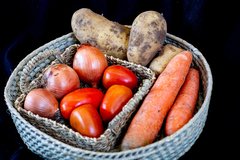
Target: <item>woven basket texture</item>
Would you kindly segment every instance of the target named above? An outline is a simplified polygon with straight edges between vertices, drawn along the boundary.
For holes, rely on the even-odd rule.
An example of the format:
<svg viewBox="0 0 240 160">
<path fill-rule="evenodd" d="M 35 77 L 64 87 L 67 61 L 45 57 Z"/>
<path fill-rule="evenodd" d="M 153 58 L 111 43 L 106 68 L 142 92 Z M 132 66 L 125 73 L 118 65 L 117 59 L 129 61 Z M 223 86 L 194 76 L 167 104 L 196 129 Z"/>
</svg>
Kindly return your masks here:
<svg viewBox="0 0 240 160">
<path fill-rule="evenodd" d="M 104 133 L 98 138 L 90 138 L 82 136 L 68 127 L 61 118 L 57 121 L 46 119 L 25 110 L 21 107 L 26 94 L 32 89 L 42 85 L 40 80 L 42 71 L 48 66 L 57 63 L 63 63 L 70 64 L 72 59 L 71 57 L 75 52 L 76 45 L 78 42 L 73 33 L 69 33 L 58 38 L 46 44 L 35 50 L 23 59 L 14 70 L 10 76 L 4 91 L 5 100 L 17 130 L 24 142 L 31 151 L 46 159 L 135 159 L 177 159 L 187 152 L 199 137 L 204 127 L 208 113 L 209 104 L 210 102 L 213 82 L 210 67 L 201 52 L 192 45 L 182 39 L 168 33 L 165 43 L 169 43 L 187 50 L 190 50 L 193 54 L 193 66 L 199 69 L 201 77 L 201 89 L 195 115 L 187 124 L 171 136 L 164 137 L 160 140 L 156 140 L 153 144 L 131 150 L 123 151 L 116 150 L 117 141 L 132 114 L 136 111 L 138 105 L 147 93 L 154 82 L 155 76 L 151 70 L 145 67 L 121 60 L 112 57 L 106 56 L 109 64 L 121 64 L 133 70 L 137 75 L 141 86 L 135 91 L 135 95 L 124 108 L 122 112 L 113 119 L 108 125 Z"/>
</svg>

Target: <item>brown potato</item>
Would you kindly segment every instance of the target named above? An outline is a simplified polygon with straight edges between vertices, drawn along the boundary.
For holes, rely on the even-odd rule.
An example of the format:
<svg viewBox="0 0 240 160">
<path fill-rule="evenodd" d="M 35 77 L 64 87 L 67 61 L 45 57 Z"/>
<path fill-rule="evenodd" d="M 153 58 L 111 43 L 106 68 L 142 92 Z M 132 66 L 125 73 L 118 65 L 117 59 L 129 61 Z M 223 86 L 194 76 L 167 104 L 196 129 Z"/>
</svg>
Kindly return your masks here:
<svg viewBox="0 0 240 160">
<path fill-rule="evenodd" d="M 125 26 L 115 22 L 113 22 L 109 20 L 103 16 L 96 13 L 95 13 L 89 9 L 85 8 L 81 8 L 74 13 L 72 17 L 71 24 L 73 32 L 78 40 L 82 43 L 89 43 L 94 46 L 98 48 L 103 52 L 106 54 L 111 55 L 117 58 L 123 59 L 127 59 L 126 53 L 127 53 L 128 42 L 130 30 L 130 28 L 126 27 Z"/>
<path fill-rule="evenodd" d="M 163 47 L 163 51 L 160 54 L 160 55 L 153 59 L 149 66 L 150 69 L 152 70 L 158 75 L 165 69 L 168 63 L 174 56 L 183 51 L 183 49 L 181 48 L 179 48 L 170 44 L 168 44 Z"/>
<path fill-rule="evenodd" d="M 166 37 L 167 29 L 167 24 L 163 16 L 159 13 L 155 11 L 147 11 L 138 15 L 133 22 L 132 27 L 130 32 L 129 43 L 127 53 L 128 62 L 129 61 L 146 66 L 161 49 L 164 43 Z"/>
</svg>

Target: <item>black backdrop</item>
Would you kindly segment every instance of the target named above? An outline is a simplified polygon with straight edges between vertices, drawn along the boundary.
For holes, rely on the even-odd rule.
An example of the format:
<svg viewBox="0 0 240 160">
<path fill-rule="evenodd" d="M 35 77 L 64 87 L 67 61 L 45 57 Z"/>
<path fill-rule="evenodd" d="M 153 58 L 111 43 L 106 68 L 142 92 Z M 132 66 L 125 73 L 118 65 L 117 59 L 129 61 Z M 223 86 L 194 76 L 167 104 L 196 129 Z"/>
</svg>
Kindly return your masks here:
<svg viewBox="0 0 240 160">
<path fill-rule="evenodd" d="M 239 121 L 239 104 L 237 100 L 239 93 L 239 80 L 238 75 L 240 51 L 240 17 L 237 5 L 230 1 L 222 1 L 224 2 L 201 0 L 161 0 L 157 1 L 151 0 L 118 0 L 114 1 L 108 0 L 75 0 L 69 1 L 49 0 L 24 0 L 20 1 L 14 0 L 0 1 L 0 33 L 1 85 L 0 128 L 0 159 L 41 159 L 30 151 L 29 151 L 19 136 L 10 116 L 7 111 L 7 107 L 4 100 L 3 91 L 9 76 L 20 60 L 35 49 L 48 42 L 67 33 L 71 32 L 70 20 L 73 12 L 80 8 L 85 7 L 89 8 L 113 21 L 116 21 L 122 24 L 131 24 L 135 17 L 140 13 L 147 10 L 155 10 L 163 14 L 168 24 L 168 32 L 184 39 L 192 44 L 202 52 L 210 65 L 212 71 L 214 84 L 211 101 L 206 124 L 202 133 L 197 141 L 192 147 L 181 159 L 204 159 L 209 157 L 220 157 L 225 156 L 229 158 L 237 157 L 237 150 L 239 142 L 240 128 Z M 235 142 L 237 147 L 234 147 Z"/>
</svg>

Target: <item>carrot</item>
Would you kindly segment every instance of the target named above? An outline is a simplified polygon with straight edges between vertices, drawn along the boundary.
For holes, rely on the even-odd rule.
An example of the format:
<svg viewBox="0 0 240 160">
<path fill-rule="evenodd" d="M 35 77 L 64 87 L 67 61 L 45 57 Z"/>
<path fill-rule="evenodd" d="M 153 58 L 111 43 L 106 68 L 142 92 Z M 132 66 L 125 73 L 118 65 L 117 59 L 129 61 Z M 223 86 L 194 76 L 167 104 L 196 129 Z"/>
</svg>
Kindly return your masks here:
<svg viewBox="0 0 240 160">
<path fill-rule="evenodd" d="M 173 103 L 185 79 L 191 64 L 192 60 L 192 56 L 191 52 L 187 51 L 183 51 L 175 56 L 168 64 L 164 71 L 158 77 L 152 88 L 144 100 L 138 111 L 131 122 L 123 139 L 121 145 L 121 149 L 124 150 L 131 149 L 139 147 L 144 146 L 153 142 L 156 138 L 161 128 L 164 119 L 166 115 Z"/>
<path fill-rule="evenodd" d="M 174 133 L 183 126 L 192 118 L 196 104 L 198 96 L 199 86 L 199 71 L 193 68 L 190 68 L 189 72 L 184 83 L 177 96 L 175 101 L 168 114 L 166 120 L 165 129 L 165 133 L 167 136 L 172 134 Z"/>
</svg>

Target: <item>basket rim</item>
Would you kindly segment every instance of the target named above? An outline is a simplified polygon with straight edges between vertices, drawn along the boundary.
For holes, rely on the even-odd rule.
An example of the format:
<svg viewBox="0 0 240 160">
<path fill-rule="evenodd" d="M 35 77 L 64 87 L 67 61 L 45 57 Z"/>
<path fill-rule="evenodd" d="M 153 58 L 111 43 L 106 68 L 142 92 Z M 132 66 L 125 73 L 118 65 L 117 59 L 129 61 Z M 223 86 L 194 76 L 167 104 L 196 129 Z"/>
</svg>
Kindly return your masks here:
<svg viewBox="0 0 240 160">
<path fill-rule="evenodd" d="M 144 149 L 152 148 L 162 144 L 168 141 L 170 141 L 176 137 L 184 130 L 190 126 L 199 116 L 201 112 L 203 112 L 204 108 L 208 107 L 208 103 L 210 102 L 212 92 L 213 80 L 213 79 L 210 67 L 208 63 L 205 58 L 200 51 L 191 44 L 184 40 L 180 38 L 169 33 L 167 33 L 167 38 L 178 42 L 178 43 L 183 45 L 191 49 L 192 49 L 193 53 L 194 54 L 198 56 L 201 60 L 202 61 L 207 73 L 207 78 L 206 95 L 204 98 L 203 102 L 197 113 L 193 116 L 189 122 L 176 132 L 175 133 L 151 144 L 141 147 L 129 150 L 120 151 L 114 152 L 105 152 L 93 151 L 75 147 L 68 144 L 62 142 L 54 138 L 35 127 L 31 127 L 32 129 L 38 133 L 40 133 L 45 137 L 49 138 L 51 142 L 53 140 L 56 144 L 60 146 L 68 149 L 75 152 L 84 152 L 84 153 L 92 155 L 92 154 L 97 155 L 95 154 L 106 156 L 127 155 L 125 154 L 133 153 L 137 153 Z M 16 109 L 12 105 L 7 95 L 7 90 L 10 86 L 10 82 L 14 77 L 17 73 L 16 68 L 15 68 L 9 78 L 6 85 L 4 90 L 4 94 L 5 100 L 9 109 L 12 112 L 20 119 L 29 126 L 32 126 L 29 122 L 24 119 Z M 131 156 L 127 158 L 136 158 L 142 157 L 142 155 L 141 154 L 137 155 L 137 154 L 132 157 L 132 155 L 130 154 Z M 145 156 L 153 154 L 150 151 L 146 153 L 145 152 Z M 42 46 L 35 51 L 40 50 L 46 46 L 44 45 Z M 72 31 L 65 36 L 69 36 L 73 34 Z M 56 41 L 60 38 L 58 38 L 53 41 Z M 30 58 L 30 55 L 26 56 Z M 24 63 L 22 60 L 20 63 Z M 185 153 L 181 153 L 179 154 L 183 154 Z"/>
</svg>

